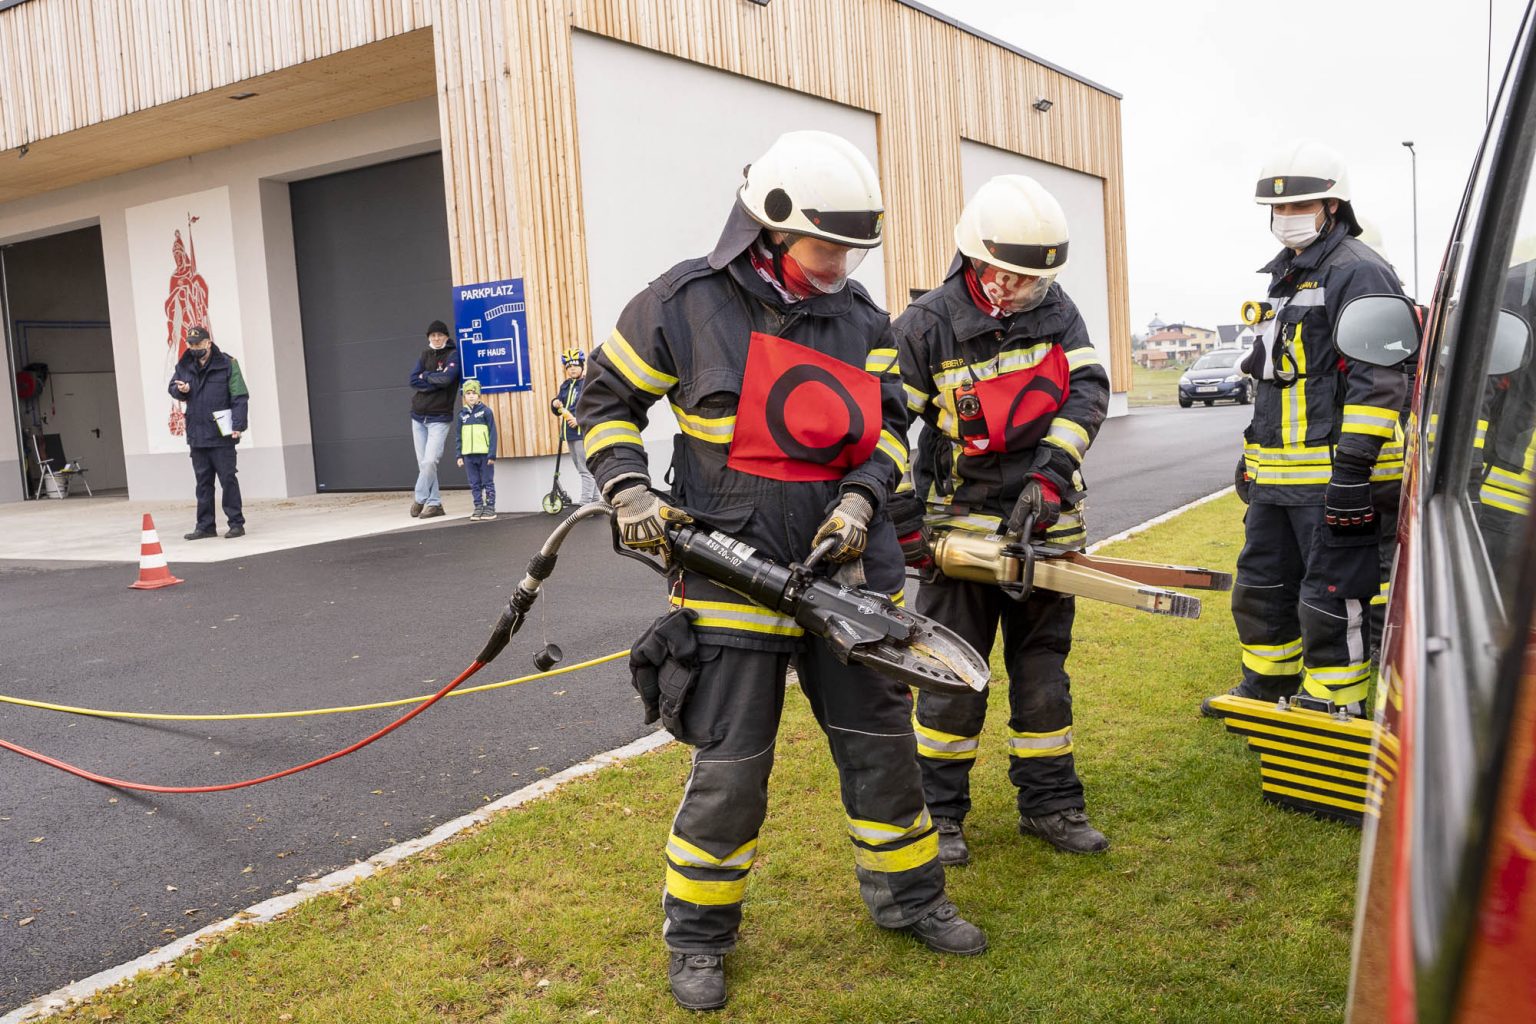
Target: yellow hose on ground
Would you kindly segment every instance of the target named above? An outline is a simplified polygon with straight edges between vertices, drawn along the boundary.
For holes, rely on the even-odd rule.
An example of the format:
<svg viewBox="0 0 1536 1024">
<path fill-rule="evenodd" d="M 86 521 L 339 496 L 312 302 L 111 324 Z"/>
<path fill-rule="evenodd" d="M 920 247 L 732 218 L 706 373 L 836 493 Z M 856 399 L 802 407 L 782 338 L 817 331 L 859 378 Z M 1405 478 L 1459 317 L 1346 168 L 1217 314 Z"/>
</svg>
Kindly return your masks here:
<svg viewBox="0 0 1536 1024">
<path fill-rule="evenodd" d="M 163 721 L 218 721 L 290 718 L 367 711 L 419 703 L 430 699 L 432 695 L 427 695 L 362 705 L 279 712 L 197 715 L 187 714 L 144 713 L 97 709 L 48 703 L 0 694 L 0 702 L 37 709 L 102 718 Z M 483 692 L 564 674 L 606 663 L 627 656 L 630 652 L 626 649 L 605 656 L 542 672 L 493 683 L 451 691 L 449 696 L 453 697 Z"/>
</svg>

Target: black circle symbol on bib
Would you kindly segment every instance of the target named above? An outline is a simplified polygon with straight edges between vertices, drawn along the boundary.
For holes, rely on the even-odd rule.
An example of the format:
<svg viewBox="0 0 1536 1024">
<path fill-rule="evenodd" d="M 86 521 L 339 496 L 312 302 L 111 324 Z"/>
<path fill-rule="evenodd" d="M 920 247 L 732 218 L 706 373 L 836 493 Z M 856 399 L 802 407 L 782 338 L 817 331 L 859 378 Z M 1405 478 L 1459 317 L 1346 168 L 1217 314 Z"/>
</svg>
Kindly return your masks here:
<svg viewBox="0 0 1536 1024">
<path fill-rule="evenodd" d="M 769 392 L 765 410 L 766 423 L 773 440 L 786 455 L 794 459 L 819 464 L 829 463 L 850 445 L 858 443 L 864 435 L 864 416 L 852 394 L 831 372 L 816 366 L 803 364 L 786 370 L 773 385 Z M 838 397 L 847 412 L 848 424 L 843 436 L 826 445 L 817 446 L 806 444 L 795 437 L 786 419 L 786 410 L 791 397 L 801 386 L 818 383 Z"/>
</svg>

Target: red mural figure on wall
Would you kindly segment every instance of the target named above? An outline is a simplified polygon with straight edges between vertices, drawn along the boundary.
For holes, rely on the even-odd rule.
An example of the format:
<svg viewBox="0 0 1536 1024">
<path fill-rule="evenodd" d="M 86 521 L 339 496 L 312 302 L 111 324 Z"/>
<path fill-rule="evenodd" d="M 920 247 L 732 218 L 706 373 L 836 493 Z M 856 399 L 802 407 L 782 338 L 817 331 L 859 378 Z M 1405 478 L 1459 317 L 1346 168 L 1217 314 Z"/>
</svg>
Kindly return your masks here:
<svg viewBox="0 0 1536 1024">
<path fill-rule="evenodd" d="M 195 245 L 192 236 L 192 226 L 199 218 L 189 214 L 185 244 L 180 230 L 174 232 L 172 251 L 175 267 L 170 278 L 168 296 L 163 307 L 167 320 L 167 347 L 165 372 L 168 377 L 186 349 L 185 338 L 188 328 L 195 325 L 211 327 L 208 321 L 208 289 L 206 281 L 197 271 Z M 185 418 L 182 403 L 173 401 L 168 425 L 172 436 L 183 436 L 185 432 Z"/>
</svg>

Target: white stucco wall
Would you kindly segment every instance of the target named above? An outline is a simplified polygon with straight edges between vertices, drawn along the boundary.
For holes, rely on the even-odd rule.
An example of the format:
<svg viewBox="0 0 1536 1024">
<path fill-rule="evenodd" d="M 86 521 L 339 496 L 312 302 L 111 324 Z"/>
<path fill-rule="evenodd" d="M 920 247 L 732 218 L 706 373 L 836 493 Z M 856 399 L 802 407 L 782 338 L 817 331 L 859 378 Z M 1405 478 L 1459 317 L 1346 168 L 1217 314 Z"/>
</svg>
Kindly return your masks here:
<svg viewBox="0 0 1536 1024">
<path fill-rule="evenodd" d="M 607 338 L 625 304 L 647 284 L 677 262 L 709 253 L 715 244 L 742 181 L 742 170 L 786 130 L 818 129 L 836 133 L 854 143 L 878 167 L 876 118 L 873 114 L 579 31 L 573 41 L 588 266 L 594 346 Z M 664 404 L 654 408 L 652 420 L 643 434 L 654 474 L 659 478 L 669 461 L 675 420 Z M 881 306 L 886 305 L 883 257 L 877 248 L 854 274 Z"/>
<path fill-rule="evenodd" d="M 1070 240 L 1068 264 L 1057 280 L 1079 307 L 1096 348 L 1107 369 L 1110 364 L 1107 260 L 1103 181 L 1099 178 L 968 140 L 961 141 L 963 192 L 968 200 L 988 179 L 1001 174 L 1025 174 L 1035 179 L 1055 196 L 1067 217 Z M 1112 395 L 1110 415 L 1122 415 L 1128 411 L 1126 394 Z"/>
<path fill-rule="evenodd" d="M 138 274 L 145 296 L 136 296 L 127 210 L 218 189 L 227 189 L 238 323 L 229 333 L 240 338 L 235 349 L 251 389 L 252 438 L 239 449 L 242 492 L 249 497 L 280 497 L 314 492 L 314 475 L 287 182 L 434 150 L 440 137 L 436 99 L 428 99 L 159 165 L 113 178 L 0 205 L 0 245 L 98 222 L 101 226 L 129 496 L 142 499 L 187 498 L 194 488 L 190 462 L 184 451 L 156 451 L 149 432 L 150 418 L 164 414 L 158 404 L 148 409 L 140 379 L 146 360 L 158 367 L 166 351 L 163 320 L 156 336 L 145 337 L 137 325 L 136 305 L 164 303 L 168 282 L 153 274 Z M 0 401 L 0 500 L 13 499 L 11 481 L 16 480 L 14 414 L 8 395 Z"/>
</svg>

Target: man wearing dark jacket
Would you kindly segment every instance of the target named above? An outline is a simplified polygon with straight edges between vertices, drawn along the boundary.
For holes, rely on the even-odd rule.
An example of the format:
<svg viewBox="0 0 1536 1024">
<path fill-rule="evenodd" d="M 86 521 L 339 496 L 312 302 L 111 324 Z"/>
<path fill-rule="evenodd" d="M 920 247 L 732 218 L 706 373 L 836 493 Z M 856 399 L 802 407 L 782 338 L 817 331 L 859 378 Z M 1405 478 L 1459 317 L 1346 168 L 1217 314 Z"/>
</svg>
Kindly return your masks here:
<svg viewBox="0 0 1536 1024">
<path fill-rule="evenodd" d="M 1002 532 L 1026 490 L 1040 492 L 1043 508 L 1027 541 L 1076 551 L 1086 540 L 1080 509 L 1084 490 L 1079 467 L 1107 412 L 1110 383 L 1076 305 L 1053 279 L 1068 259 L 1068 231 L 1062 208 L 1046 189 L 1025 175 L 1003 175 L 986 182 L 968 202 L 954 233 L 959 252 L 943 285 L 916 300 L 893 324 L 909 411 L 925 421 L 913 477 L 916 494 L 899 496 L 892 513 L 910 562 L 930 579 L 919 590 L 918 611 L 954 629 L 983 654 L 991 650 L 1001 624 L 1009 703 L 1009 778 L 1016 787 L 1020 829 L 1070 853 L 1098 853 L 1108 848 L 1108 839 L 1087 821 L 1083 786 L 1075 770 L 1072 708 L 1066 662 L 1071 649 L 1075 598 L 1041 590 L 1016 603 L 995 586 L 934 575 L 927 531 Z M 927 803 L 939 831 L 941 861 L 959 866 L 970 859 L 962 823 L 971 807 L 969 776 L 978 754 L 988 694 L 943 695 L 920 692 L 913 720 Z"/>
<path fill-rule="evenodd" d="M 1244 463 L 1249 485 L 1244 546 L 1238 558 L 1231 605 L 1241 647 L 1243 680 L 1230 693 L 1269 702 L 1298 693 L 1358 711 L 1369 690 L 1373 646 L 1370 604 L 1383 587 L 1384 542 L 1380 499 L 1397 491 L 1402 473 L 1400 418 L 1407 395 L 1407 379 L 1399 368 L 1376 367 L 1346 359 L 1332 342 L 1339 315 L 1351 299 L 1366 294 L 1402 294 L 1397 276 L 1379 254 L 1357 239 L 1361 232 L 1342 159 L 1318 142 L 1301 141 L 1272 156 L 1258 181 L 1254 201 L 1269 208 L 1271 231 L 1284 248 L 1261 272 L 1269 274 L 1269 292 L 1260 314 L 1261 332 L 1242 368 L 1258 381 L 1252 422 L 1245 430 Z M 1216 717 L 1208 698 L 1201 712 Z"/>
<path fill-rule="evenodd" d="M 598 487 L 614 508 L 624 544 L 666 556 L 669 525 L 696 520 L 785 563 L 804 559 L 819 542 L 836 541 L 830 560 L 864 575 L 868 588 L 897 596 L 903 588 L 902 556 L 883 505 L 907 466 L 904 401 L 886 314 L 847 275 L 881 239 L 882 203 L 874 168 L 850 142 L 821 131 L 786 133 L 750 168 L 722 236 L 711 255 L 678 264 L 634 298 L 591 361 L 594 372 L 575 410 Z M 673 996 L 686 1009 L 713 1009 L 727 1001 L 722 958 L 735 946 L 749 872 L 756 859 L 788 669 L 791 661 L 837 765 L 860 894 L 878 926 L 908 931 L 938 953 L 978 954 L 987 946 L 982 931 L 961 918 L 946 895 L 933 823 L 923 803 L 905 686 L 864 666 L 840 663 L 824 639 L 807 637 L 796 622 L 694 573 L 674 575 L 674 607 L 635 646 L 661 660 L 659 708 L 665 726 L 694 749 L 691 773 L 665 848 L 664 927 Z M 677 420 L 670 495 L 654 491 L 642 433 L 654 404 L 665 398 Z"/>
<path fill-rule="evenodd" d="M 245 533 L 240 491 L 236 475 L 236 446 L 248 424 L 248 390 L 237 360 L 216 348 L 206 327 L 199 325 L 188 328 L 185 341 L 186 351 L 177 364 L 167 390 L 172 397 L 185 402 L 185 432 L 196 479 L 197 513 L 195 529 L 184 538 L 191 541 L 217 536 L 213 500 L 215 475 L 223 496 L 222 506 L 228 523 L 227 538 L 239 538 Z"/>
<path fill-rule="evenodd" d="M 411 418 L 418 473 L 410 513 L 411 517 L 430 518 L 444 515 L 438 483 L 438 465 L 442 457 L 454 415 L 454 406 L 459 387 L 460 371 L 457 350 L 443 321 L 433 321 L 427 328 L 427 347 L 419 357 L 409 379 L 413 392 Z"/>
</svg>

